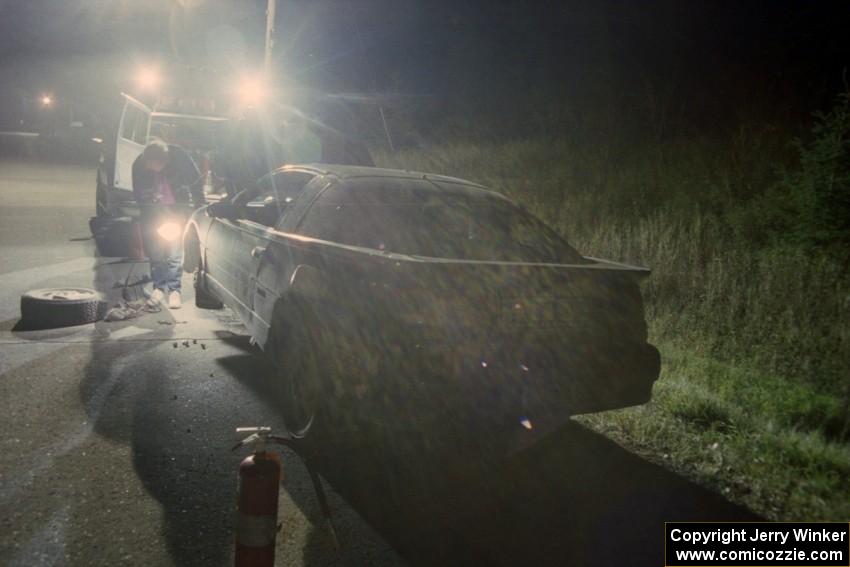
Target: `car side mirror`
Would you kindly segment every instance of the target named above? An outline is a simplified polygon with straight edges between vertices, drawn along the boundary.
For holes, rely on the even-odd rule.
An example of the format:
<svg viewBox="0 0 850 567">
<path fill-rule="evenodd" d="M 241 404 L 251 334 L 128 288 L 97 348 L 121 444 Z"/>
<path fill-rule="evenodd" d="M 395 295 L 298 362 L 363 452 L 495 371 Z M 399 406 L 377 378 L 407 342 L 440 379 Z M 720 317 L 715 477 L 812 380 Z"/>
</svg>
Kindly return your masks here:
<svg viewBox="0 0 850 567">
<path fill-rule="evenodd" d="M 237 217 L 237 208 L 230 202 L 217 202 L 209 205 L 206 209 L 206 213 L 213 218 L 219 218 L 229 220 L 235 220 Z"/>
</svg>

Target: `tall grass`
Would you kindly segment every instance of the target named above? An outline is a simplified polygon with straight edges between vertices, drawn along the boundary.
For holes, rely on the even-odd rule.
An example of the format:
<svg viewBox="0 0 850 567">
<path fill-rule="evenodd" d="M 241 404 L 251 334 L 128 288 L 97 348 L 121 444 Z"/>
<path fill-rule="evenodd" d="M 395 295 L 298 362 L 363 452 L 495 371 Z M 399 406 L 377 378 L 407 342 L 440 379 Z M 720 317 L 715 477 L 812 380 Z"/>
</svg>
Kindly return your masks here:
<svg viewBox="0 0 850 567">
<path fill-rule="evenodd" d="M 588 418 L 587 422 L 636 447 L 641 447 L 699 479 L 739 487 L 747 477 L 755 488 L 731 494 L 771 517 L 846 518 L 850 504 L 850 489 L 836 489 L 835 479 L 850 475 L 850 383 L 846 366 L 850 358 L 850 282 L 847 267 L 839 254 L 779 237 L 765 228 L 765 206 L 781 207 L 785 204 L 766 199 L 781 180 L 783 167 L 793 167 L 797 156 L 789 135 L 778 128 L 742 126 L 729 134 L 627 144 L 615 138 L 584 143 L 568 136 L 500 141 L 463 138 L 395 153 L 375 152 L 378 165 L 452 175 L 476 181 L 508 195 L 563 233 L 582 253 L 650 266 L 654 272 L 643 287 L 652 339 L 666 355 L 663 376 L 656 388 L 655 401 L 647 407 Z M 762 466 L 712 465 L 725 450 L 727 459 L 761 459 Z M 811 487 L 789 498 L 778 496 L 797 475 Z M 828 500 L 828 490 L 837 490 L 838 503 Z M 786 467 L 782 474 L 768 467 Z M 703 442 L 716 449 L 702 451 Z M 762 446 L 761 457 L 752 453 Z"/>
<path fill-rule="evenodd" d="M 651 148 L 613 160 L 611 151 L 538 141 L 517 141 L 497 145 L 455 144 L 389 154 L 377 152 L 378 164 L 416 170 L 444 173 L 473 180 L 505 193 L 554 226 L 584 253 L 647 265 L 654 271 L 644 290 L 652 328 L 657 338 L 673 341 L 728 360 L 750 360 L 766 371 L 776 371 L 842 396 L 846 360 L 850 360 L 847 341 L 850 287 L 841 263 L 830 256 L 794 246 L 764 246 L 748 234 L 744 212 L 758 193 L 752 187 L 772 184 L 775 164 L 788 159 L 786 145 L 758 137 L 747 142 L 737 137 L 731 141 L 732 150 L 722 144 L 729 141 L 682 143 L 664 148 Z"/>
</svg>

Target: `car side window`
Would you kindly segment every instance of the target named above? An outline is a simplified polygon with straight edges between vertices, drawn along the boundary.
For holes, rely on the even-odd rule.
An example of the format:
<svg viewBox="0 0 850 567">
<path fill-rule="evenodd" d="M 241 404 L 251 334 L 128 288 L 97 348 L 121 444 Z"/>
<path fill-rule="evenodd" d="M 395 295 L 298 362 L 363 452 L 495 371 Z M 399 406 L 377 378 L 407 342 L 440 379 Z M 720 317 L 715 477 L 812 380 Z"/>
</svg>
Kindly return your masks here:
<svg viewBox="0 0 850 567">
<path fill-rule="evenodd" d="M 365 211 L 362 203 L 357 199 L 357 195 L 351 192 L 346 185 L 335 184 L 324 190 L 307 212 L 296 230 L 297 234 L 334 242 L 355 246 L 374 247 L 370 232 L 372 225 L 364 215 Z"/>
<path fill-rule="evenodd" d="M 270 227 L 275 225 L 280 215 L 280 206 L 279 202 L 274 194 L 270 192 L 261 192 L 257 194 L 240 209 L 241 213 L 240 218 L 258 223 Z"/>
<path fill-rule="evenodd" d="M 240 218 L 271 227 L 276 226 L 283 215 L 314 175 L 306 172 L 286 171 L 267 176 L 260 180 L 257 189 L 246 192 L 238 197 L 236 202 Z"/>
<path fill-rule="evenodd" d="M 265 178 L 267 184 L 276 194 L 280 202 L 285 205 L 289 205 L 298 197 L 305 187 L 315 176 L 311 173 L 295 171 L 285 171 L 275 173 Z"/>
<path fill-rule="evenodd" d="M 322 192 L 308 210 L 296 229 L 297 234 L 324 240 L 335 241 L 338 230 L 336 222 L 342 215 L 342 208 L 348 205 L 339 185 L 334 184 Z"/>
</svg>

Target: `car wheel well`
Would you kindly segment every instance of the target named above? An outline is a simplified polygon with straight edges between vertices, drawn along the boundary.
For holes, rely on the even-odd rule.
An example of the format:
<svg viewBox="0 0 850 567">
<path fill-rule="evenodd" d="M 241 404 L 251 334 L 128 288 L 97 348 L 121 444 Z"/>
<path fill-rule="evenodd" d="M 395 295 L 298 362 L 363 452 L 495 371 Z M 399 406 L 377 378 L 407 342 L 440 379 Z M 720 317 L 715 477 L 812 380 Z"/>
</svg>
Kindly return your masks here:
<svg viewBox="0 0 850 567">
<path fill-rule="evenodd" d="M 292 324 L 291 315 L 293 309 L 292 305 L 294 300 L 291 293 L 278 298 L 272 310 L 271 323 L 269 331 L 269 337 L 267 341 L 268 346 L 268 350 L 276 350 L 282 347 L 280 342 L 281 338 L 286 332 L 286 328 Z"/>
<path fill-rule="evenodd" d="M 183 268 L 186 273 L 193 273 L 202 268 L 202 255 L 200 247 L 200 240 L 196 226 L 190 225 L 184 238 L 183 247 Z"/>
</svg>

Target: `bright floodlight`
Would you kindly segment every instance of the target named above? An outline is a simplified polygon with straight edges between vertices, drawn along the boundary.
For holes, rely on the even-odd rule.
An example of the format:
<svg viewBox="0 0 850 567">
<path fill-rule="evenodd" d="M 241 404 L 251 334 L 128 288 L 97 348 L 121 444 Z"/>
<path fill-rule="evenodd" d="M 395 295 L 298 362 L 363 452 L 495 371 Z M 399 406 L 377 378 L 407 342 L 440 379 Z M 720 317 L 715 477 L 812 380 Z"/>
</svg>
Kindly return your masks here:
<svg viewBox="0 0 850 567">
<path fill-rule="evenodd" d="M 268 95 L 267 85 L 263 78 L 258 76 L 244 77 L 240 82 L 238 89 L 238 95 L 242 105 L 248 107 L 255 107 L 261 105 Z"/>
<path fill-rule="evenodd" d="M 172 242 L 178 239 L 182 232 L 180 225 L 174 222 L 166 222 L 158 227 L 157 232 L 159 236 L 168 242 Z"/>
<path fill-rule="evenodd" d="M 42 105 L 46 107 L 48 107 L 52 105 L 53 101 L 52 97 L 49 95 L 43 95 L 40 100 Z"/>
<path fill-rule="evenodd" d="M 137 71 L 136 80 L 137 85 L 141 90 L 150 91 L 154 91 L 158 89 L 161 79 L 158 68 L 153 67 L 142 67 Z"/>
</svg>

